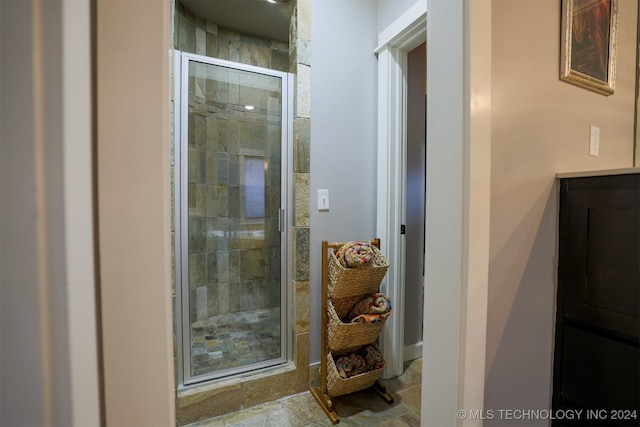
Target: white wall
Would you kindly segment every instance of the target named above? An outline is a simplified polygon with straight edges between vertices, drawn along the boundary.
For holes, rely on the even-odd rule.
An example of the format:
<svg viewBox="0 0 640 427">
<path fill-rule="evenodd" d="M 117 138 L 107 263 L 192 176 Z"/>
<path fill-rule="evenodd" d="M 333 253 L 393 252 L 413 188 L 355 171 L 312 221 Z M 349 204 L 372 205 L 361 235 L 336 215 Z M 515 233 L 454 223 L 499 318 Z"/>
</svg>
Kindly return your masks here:
<svg viewBox="0 0 640 427">
<path fill-rule="evenodd" d="M 98 349 L 97 310 L 94 259 L 95 255 L 92 145 L 92 122 L 91 55 L 90 0 L 64 0 L 62 13 L 63 31 L 63 77 L 62 84 L 64 101 L 63 108 L 64 114 L 63 125 L 64 129 L 63 162 L 65 244 L 66 250 L 66 280 L 68 307 L 67 323 L 69 331 L 70 394 L 73 424 L 78 425 L 91 425 L 99 423 L 101 418 Z"/>
<path fill-rule="evenodd" d="M 91 147 L 91 120 L 89 2 L 73 0 L 58 2 L 16 1 L 0 3 L 2 65 L 0 73 L 1 108 L 0 187 L 2 209 L 0 315 L 1 334 L 0 375 L 0 425 L 98 425 L 100 420 L 94 287 L 93 252 Z"/>
<path fill-rule="evenodd" d="M 419 0 L 377 0 L 378 8 L 378 32 L 382 31 L 386 28 L 405 12 Z"/>
<path fill-rule="evenodd" d="M 375 180 L 376 158 L 377 65 L 374 51 L 377 40 L 377 10 L 369 1 L 320 0 L 312 2 L 311 146 L 310 151 L 311 193 L 310 287 L 311 362 L 319 361 L 321 269 L 321 240 L 340 241 L 374 239 L 376 197 Z M 317 209 L 317 189 L 329 189 L 330 211 L 320 213 Z"/>
<path fill-rule="evenodd" d="M 490 270 L 485 399 L 486 408 L 544 409 L 550 407 L 556 270 L 557 203 L 554 177 L 557 172 L 607 169 L 632 166 L 633 152 L 634 101 L 637 0 L 619 0 L 616 93 L 608 97 L 559 81 L 560 17 L 559 1 L 553 0 L 522 1 L 494 0 L 492 35 L 493 62 L 491 180 Z M 599 125 L 601 130 L 600 157 L 588 156 L 589 124 Z M 485 425 L 514 425 L 515 421 L 495 419 Z M 546 421 L 527 421 L 526 425 L 547 425 Z"/>
<path fill-rule="evenodd" d="M 41 324 L 38 296 L 39 292 L 38 272 L 35 185 L 35 163 L 33 82 L 32 45 L 32 2 L 0 2 L 0 50 L 2 57 L 0 64 L 0 192 L 0 201 L 2 208 L 0 219 L 0 271 L 1 275 L 0 302 L 0 425 L 42 425 L 45 417 L 44 402 L 42 391 L 43 369 L 41 363 L 42 345 L 40 340 Z"/>
</svg>

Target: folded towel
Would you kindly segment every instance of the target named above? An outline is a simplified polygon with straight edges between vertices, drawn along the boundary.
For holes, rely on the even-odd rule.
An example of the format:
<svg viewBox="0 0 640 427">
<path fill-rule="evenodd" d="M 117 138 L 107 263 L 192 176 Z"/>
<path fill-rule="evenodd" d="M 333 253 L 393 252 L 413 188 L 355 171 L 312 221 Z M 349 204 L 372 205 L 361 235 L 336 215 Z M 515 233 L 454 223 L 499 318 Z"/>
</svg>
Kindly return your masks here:
<svg viewBox="0 0 640 427">
<path fill-rule="evenodd" d="M 346 243 L 336 251 L 335 255 L 339 263 L 346 268 L 356 268 L 371 267 L 373 264 L 374 252 L 371 244 L 367 242 L 349 242 Z"/>
<path fill-rule="evenodd" d="M 345 318 L 345 322 L 353 322 L 374 323 L 384 321 L 391 313 L 391 301 L 385 294 L 379 293 L 371 295 L 355 304 Z"/>
</svg>

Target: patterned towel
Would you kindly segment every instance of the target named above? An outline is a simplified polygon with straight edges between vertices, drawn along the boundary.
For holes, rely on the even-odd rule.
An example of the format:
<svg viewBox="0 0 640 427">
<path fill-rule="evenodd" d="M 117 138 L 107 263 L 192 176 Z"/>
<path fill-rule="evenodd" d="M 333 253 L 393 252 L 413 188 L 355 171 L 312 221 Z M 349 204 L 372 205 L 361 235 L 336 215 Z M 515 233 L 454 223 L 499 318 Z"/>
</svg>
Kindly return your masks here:
<svg viewBox="0 0 640 427">
<path fill-rule="evenodd" d="M 342 356 L 335 360 L 337 370 L 341 378 L 346 378 L 366 372 L 368 370 L 368 366 L 363 356 L 353 353 L 348 356 Z"/>
<path fill-rule="evenodd" d="M 371 244 L 367 242 L 349 242 L 346 243 L 336 251 L 335 255 L 339 263 L 346 268 L 357 268 L 369 267 L 373 266 L 374 252 Z"/>
<path fill-rule="evenodd" d="M 364 350 L 364 356 L 367 366 L 367 371 L 378 369 L 382 368 L 384 366 L 383 359 L 381 354 L 376 347 L 372 345 L 368 345 Z"/>
<path fill-rule="evenodd" d="M 335 359 L 336 368 L 340 377 L 346 379 L 356 375 L 374 370 L 383 368 L 384 364 L 382 356 L 376 346 L 372 345 L 368 345 L 362 349 L 357 353 L 352 353 L 348 355 L 342 356 Z"/>
<path fill-rule="evenodd" d="M 385 294 L 379 293 L 371 295 L 354 305 L 354 306 L 347 315 L 345 319 L 346 323 L 351 322 L 374 323 L 384 321 L 391 313 L 391 301 Z"/>
</svg>

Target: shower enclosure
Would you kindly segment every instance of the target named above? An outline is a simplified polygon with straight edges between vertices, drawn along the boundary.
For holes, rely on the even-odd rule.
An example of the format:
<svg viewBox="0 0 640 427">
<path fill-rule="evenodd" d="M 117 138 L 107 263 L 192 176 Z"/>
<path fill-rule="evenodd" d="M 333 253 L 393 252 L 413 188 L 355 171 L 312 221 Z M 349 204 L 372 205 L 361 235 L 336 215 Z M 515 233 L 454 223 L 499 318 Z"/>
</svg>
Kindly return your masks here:
<svg viewBox="0 0 640 427">
<path fill-rule="evenodd" d="M 287 73 L 191 54 L 175 52 L 175 188 L 176 332 L 178 352 L 178 379 L 181 386 L 280 364 L 290 359 L 287 320 L 287 246 L 289 190 L 288 172 L 291 154 L 288 141 L 291 133 L 291 78 Z"/>
</svg>

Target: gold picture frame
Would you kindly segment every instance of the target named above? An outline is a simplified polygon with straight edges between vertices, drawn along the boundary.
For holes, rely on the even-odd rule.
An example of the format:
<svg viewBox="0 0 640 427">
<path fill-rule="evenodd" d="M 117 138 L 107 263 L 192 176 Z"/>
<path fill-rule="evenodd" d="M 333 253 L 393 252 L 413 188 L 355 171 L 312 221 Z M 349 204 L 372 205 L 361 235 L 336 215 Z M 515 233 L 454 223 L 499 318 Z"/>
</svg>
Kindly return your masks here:
<svg viewBox="0 0 640 427">
<path fill-rule="evenodd" d="M 614 94 L 615 83 L 616 61 L 617 21 L 618 0 L 562 0 L 561 59 L 560 80 L 606 95 Z"/>
</svg>

